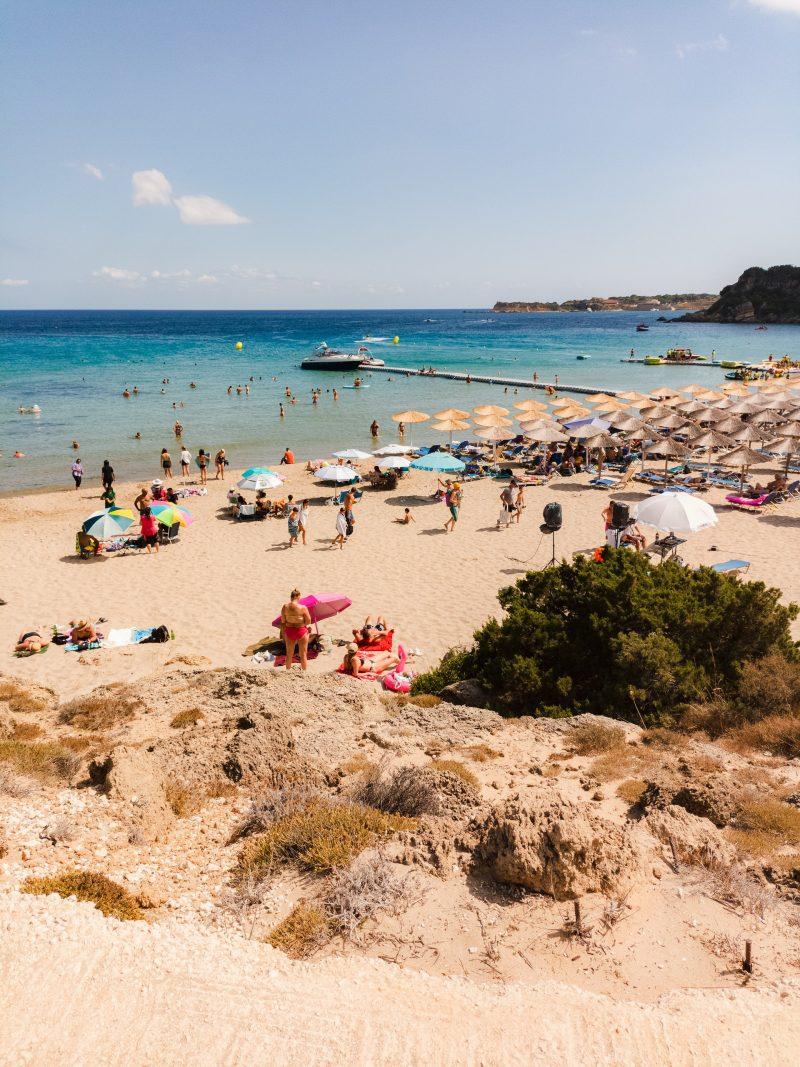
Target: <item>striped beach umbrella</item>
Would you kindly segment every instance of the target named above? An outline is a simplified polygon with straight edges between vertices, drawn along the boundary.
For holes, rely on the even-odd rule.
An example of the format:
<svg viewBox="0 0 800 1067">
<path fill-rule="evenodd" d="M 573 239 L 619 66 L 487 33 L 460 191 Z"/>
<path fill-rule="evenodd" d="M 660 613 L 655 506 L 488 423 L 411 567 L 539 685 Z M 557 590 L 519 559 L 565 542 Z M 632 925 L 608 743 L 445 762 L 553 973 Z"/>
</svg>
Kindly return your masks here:
<svg viewBox="0 0 800 1067">
<path fill-rule="evenodd" d="M 134 523 L 135 517 L 131 508 L 113 507 L 92 514 L 82 523 L 82 530 L 100 540 L 108 539 L 121 535 Z"/>
<path fill-rule="evenodd" d="M 194 521 L 193 518 L 187 510 L 172 503 L 154 503 L 149 507 L 152 513 L 160 524 L 169 527 L 176 525 L 188 526 Z"/>
</svg>

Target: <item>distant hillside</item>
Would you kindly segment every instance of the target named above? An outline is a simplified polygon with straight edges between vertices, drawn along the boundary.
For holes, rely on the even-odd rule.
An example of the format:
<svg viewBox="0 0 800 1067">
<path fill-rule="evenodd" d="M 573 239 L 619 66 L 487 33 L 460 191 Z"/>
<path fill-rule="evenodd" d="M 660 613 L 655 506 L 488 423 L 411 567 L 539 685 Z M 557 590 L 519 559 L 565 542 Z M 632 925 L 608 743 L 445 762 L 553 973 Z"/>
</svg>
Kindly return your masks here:
<svg viewBox="0 0 800 1067">
<path fill-rule="evenodd" d="M 646 311 L 656 309 L 668 311 L 691 311 L 707 308 L 716 298 L 716 294 L 674 293 L 647 296 L 635 294 L 625 296 L 593 297 L 586 299 L 572 299 L 562 303 L 533 301 L 507 302 L 498 301 L 491 310 L 501 313 L 560 312 L 585 311 Z"/>
<path fill-rule="evenodd" d="M 800 267 L 783 265 L 768 268 L 752 267 L 744 271 L 736 283 L 723 288 L 718 299 L 705 310 L 683 316 L 680 321 L 724 323 L 775 323 L 800 324 Z"/>
</svg>

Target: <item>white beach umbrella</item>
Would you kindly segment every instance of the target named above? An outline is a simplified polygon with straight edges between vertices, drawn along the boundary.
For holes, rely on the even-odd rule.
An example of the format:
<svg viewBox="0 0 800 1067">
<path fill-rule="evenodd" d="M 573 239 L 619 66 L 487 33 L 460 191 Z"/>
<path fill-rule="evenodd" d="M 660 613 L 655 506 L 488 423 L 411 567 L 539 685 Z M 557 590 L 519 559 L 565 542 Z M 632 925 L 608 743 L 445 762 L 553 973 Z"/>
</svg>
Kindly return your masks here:
<svg viewBox="0 0 800 1067">
<path fill-rule="evenodd" d="M 359 461 L 367 459 L 371 457 L 371 453 L 354 448 L 350 448 L 331 453 L 333 457 L 339 459 Z"/>
<path fill-rule="evenodd" d="M 379 460 L 377 465 L 380 470 L 405 470 L 410 467 L 411 461 L 405 456 L 394 455 L 385 457 Z"/>
<path fill-rule="evenodd" d="M 373 451 L 373 455 L 377 457 L 399 455 L 406 455 L 411 453 L 415 450 L 412 446 L 400 444 L 383 446 Z"/>
<path fill-rule="evenodd" d="M 677 492 L 664 492 L 641 502 L 635 510 L 635 519 L 658 530 L 693 533 L 716 525 L 718 520 L 714 509 L 706 502 L 690 494 Z"/>
<path fill-rule="evenodd" d="M 315 479 L 321 482 L 349 483 L 357 480 L 359 476 L 357 472 L 349 466 L 331 465 L 326 465 L 315 472 Z"/>
</svg>

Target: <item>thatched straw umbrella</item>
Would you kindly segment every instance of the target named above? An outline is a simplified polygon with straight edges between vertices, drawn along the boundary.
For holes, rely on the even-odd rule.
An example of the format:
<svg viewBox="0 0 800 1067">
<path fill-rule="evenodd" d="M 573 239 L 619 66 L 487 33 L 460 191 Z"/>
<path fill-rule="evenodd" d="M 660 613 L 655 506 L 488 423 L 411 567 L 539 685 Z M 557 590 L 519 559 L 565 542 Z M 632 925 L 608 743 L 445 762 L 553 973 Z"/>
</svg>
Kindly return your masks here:
<svg viewBox="0 0 800 1067">
<path fill-rule="evenodd" d="M 710 470 L 711 464 L 711 454 L 713 448 L 731 449 L 733 443 L 730 438 L 721 433 L 709 429 L 689 440 L 688 445 L 692 450 L 699 449 L 707 449 L 707 469 Z"/>
<path fill-rule="evenodd" d="M 666 479 L 668 464 L 670 458 L 684 458 L 688 453 L 688 449 L 680 443 L 669 438 L 664 438 L 658 441 L 651 442 L 648 446 L 643 449 L 643 456 L 659 455 L 664 457 L 665 461 L 664 475 Z"/>
<path fill-rule="evenodd" d="M 720 457 L 719 462 L 727 466 L 740 467 L 740 492 L 742 491 L 746 471 L 749 466 L 755 463 L 759 463 L 764 461 L 764 457 L 759 453 L 751 449 L 745 444 Z"/>
<path fill-rule="evenodd" d="M 429 420 L 430 416 L 428 414 L 412 410 L 391 415 L 393 421 L 404 424 L 412 425 L 421 423 Z M 409 442 L 413 445 L 412 434 L 409 434 Z"/>
<path fill-rule="evenodd" d="M 509 410 L 504 407 L 493 405 L 482 405 L 474 408 L 474 414 L 480 416 L 489 416 L 493 415 L 502 416 L 506 416 L 509 414 Z"/>
</svg>

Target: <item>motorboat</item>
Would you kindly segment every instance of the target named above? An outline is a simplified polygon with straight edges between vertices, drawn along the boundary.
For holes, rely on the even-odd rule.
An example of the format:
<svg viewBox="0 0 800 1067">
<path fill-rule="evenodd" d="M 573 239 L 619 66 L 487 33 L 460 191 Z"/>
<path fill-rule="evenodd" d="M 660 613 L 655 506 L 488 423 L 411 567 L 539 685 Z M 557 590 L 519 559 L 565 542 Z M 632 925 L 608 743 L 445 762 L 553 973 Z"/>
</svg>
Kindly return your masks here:
<svg viewBox="0 0 800 1067">
<path fill-rule="evenodd" d="M 364 349 L 357 352 L 347 352 L 331 348 L 326 342 L 323 342 L 314 349 L 313 354 L 302 360 L 300 369 L 328 371 L 341 371 L 356 370 L 363 365 L 365 358 L 365 352 L 368 357 L 368 350 Z"/>
<path fill-rule="evenodd" d="M 385 361 L 379 358 L 372 356 L 365 345 L 359 345 L 358 354 L 362 356 L 360 368 L 381 367 L 385 366 Z"/>
<path fill-rule="evenodd" d="M 649 325 L 641 323 L 636 326 L 636 332 L 649 332 Z"/>
<path fill-rule="evenodd" d="M 388 344 L 392 343 L 392 338 L 388 337 L 367 335 L 362 338 L 358 343 L 362 345 L 379 344 Z"/>
</svg>

